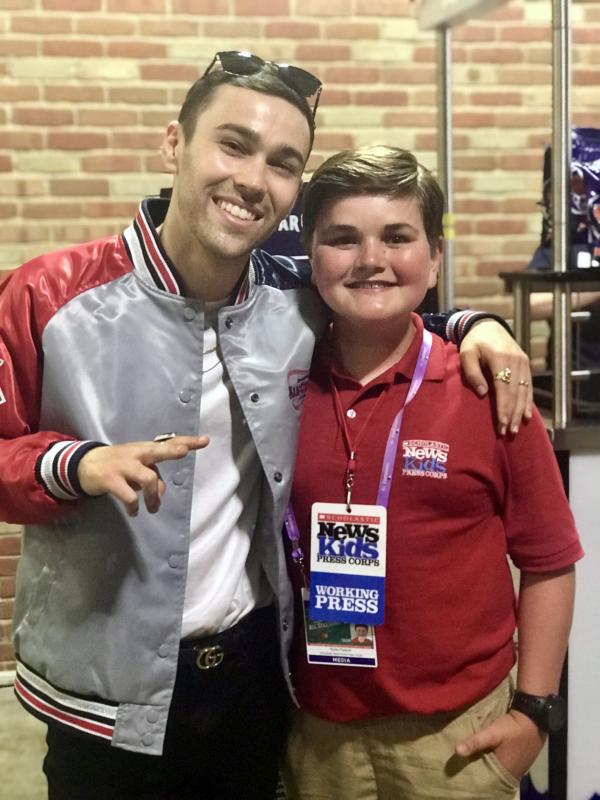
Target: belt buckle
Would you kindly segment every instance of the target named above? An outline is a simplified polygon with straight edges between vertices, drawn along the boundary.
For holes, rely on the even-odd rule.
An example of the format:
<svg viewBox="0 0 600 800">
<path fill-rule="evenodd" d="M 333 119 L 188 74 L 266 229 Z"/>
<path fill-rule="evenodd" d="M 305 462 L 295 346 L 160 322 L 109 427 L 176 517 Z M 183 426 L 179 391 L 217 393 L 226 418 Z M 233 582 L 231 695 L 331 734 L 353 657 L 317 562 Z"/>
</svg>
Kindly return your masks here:
<svg viewBox="0 0 600 800">
<path fill-rule="evenodd" d="M 195 662 L 199 670 L 208 670 L 218 667 L 223 662 L 224 656 L 224 651 L 220 645 L 215 645 L 213 646 L 205 647 L 199 650 Z"/>
</svg>

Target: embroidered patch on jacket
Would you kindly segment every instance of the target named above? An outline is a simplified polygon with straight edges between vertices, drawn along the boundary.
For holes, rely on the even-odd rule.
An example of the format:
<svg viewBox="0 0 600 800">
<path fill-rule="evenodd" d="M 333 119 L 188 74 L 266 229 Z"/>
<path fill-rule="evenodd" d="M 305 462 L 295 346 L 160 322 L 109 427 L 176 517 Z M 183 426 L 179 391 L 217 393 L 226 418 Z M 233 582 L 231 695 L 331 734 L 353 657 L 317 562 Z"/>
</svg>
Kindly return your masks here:
<svg viewBox="0 0 600 800">
<path fill-rule="evenodd" d="M 449 452 L 449 445 L 443 442 L 426 440 L 407 440 L 402 443 L 403 451 L 402 474 L 407 476 L 422 477 L 437 479 L 447 479 L 447 463 Z"/>
<path fill-rule="evenodd" d="M 288 394 L 292 405 L 295 410 L 300 410 L 307 392 L 309 372 L 305 369 L 296 369 L 288 371 Z"/>
</svg>

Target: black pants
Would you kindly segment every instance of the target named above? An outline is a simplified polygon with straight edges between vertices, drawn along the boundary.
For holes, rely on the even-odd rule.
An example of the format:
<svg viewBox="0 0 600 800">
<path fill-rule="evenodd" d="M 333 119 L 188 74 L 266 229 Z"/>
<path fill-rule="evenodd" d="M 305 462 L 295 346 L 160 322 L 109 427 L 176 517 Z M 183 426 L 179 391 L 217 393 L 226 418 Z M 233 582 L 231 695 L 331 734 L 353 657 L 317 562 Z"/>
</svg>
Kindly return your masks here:
<svg viewBox="0 0 600 800">
<path fill-rule="evenodd" d="M 287 695 L 281 673 L 274 614 L 272 609 L 258 609 L 229 631 L 182 648 L 173 699 L 169 714 L 163 756 L 154 756 L 126 751 L 97 740 L 72 733 L 57 725 L 49 725 L 47 738 L 48 752 L 44 762 L 44 771 L 48 780 L 49 800 L 273 800 L 276 791 L 279 759 L 284 740 L 288 705 Z M 197 646 L 222 644 L 224 659 L 218 667 L 202 671 L 195 664 Z"/>
</svg>

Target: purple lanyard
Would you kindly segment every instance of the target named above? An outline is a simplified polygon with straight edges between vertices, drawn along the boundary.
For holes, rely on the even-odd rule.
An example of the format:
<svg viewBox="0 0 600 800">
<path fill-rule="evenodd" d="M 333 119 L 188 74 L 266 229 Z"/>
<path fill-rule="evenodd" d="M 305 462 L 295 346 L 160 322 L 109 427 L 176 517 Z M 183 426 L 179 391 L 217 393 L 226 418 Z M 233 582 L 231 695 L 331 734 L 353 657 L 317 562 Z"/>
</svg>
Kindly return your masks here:
<svg viewBox="0 0 600 800">
<path fill-rule="evenodd" d="M 407 406 L 415 397 L 424 379 L 432 348 L 432 334 L 427 330 L 423 330 L 423 336 L 415 368 L 409 387 L 405 402 L 393 420 L 388 436 L 381 472 L 376 504 L 387 507 L 391 488 L 404 412 Z M 292 507 L 288 504 L 284 521 L 286 531 L 292 547 L 291 555 L 294 562 L 300 566 L 306 587 L 308 585 L 304 569 L 304 554 L 299 545 L 300 533 Z"/>
</svg>

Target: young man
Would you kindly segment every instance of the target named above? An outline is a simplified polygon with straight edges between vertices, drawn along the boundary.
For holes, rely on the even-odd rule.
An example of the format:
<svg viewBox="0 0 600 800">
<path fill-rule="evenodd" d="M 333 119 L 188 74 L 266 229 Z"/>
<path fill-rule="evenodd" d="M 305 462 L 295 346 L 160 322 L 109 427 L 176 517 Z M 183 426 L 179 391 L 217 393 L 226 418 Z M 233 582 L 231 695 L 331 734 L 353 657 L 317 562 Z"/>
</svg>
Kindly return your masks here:
<svg viewBox="0 0 600 800">
<path fill-rule="evenodd" d="M 289 800 L 441 800 L 517 800 L 519 780 L 538 754 L 547 733 L 558 727 L 562 699 L 556 697 L 572 614 L 575 561 L 583 555 L 547 434 L 537 412 L 516 438 L 504 439 L 493 432 L 493 407 L 478 400 L 462 381 L 456 348 L 429 334 L 413 311 L 436 281 L 441 259 L 443 195 L 433 176 L 407 151 L 381 147 L 348 151 L 328 159 L 314 174 L 305 192 L 304 232 L 314 282 L 332 314 L 331 330 L 318 346 L 305 401 L 291 501 L 286 523 L 293 550 L 290 569 L 299 601 L 302 589 L 310 588 L 306 621 L 296 629 L 293 672 L 300 708 L 292 723 L 286 770 Z M 332 643 L 315 644 L 312 628 L 325 623 L 342 627 L 374 625 L 370 651 L 331 634 Z M 513 639 L 516 624 L 519 632 L 518 690 L 513 699 L 509 676 L 515 657 Z M 517 612 L 507 554 L 522 572 Z"/>
<path fill-rule="evenodd" d="M 255 248 L 275 229 L 294 201 L 314 136 L 314 116 L 306 98 L 320 92 L 319 80 L 299 68 L 271 64 L 247 53 L 221 53 L 189 92 L 177 120 L 168 126 L 163 145 L 164 164 L 173 177 L 172 199 L 144 201 L 132 225 L 122 234 L 36 258 L 11 275 L 0 296 L 0 437 L 0 518 L 27 524 L 19 570 L 14 627 L 18 663 L 17 694 L 27 708 L 49 723 L 46 771 L 51 800 L 149 797 L 266 798 L 275 784 L 286 700 L 283 664 L 292 629 L 292 602 L 279 532 L 289 493 L 303 391 L 315 341 L 326 321 L 321 302 L 293 261 L 276 259 Z M 487 351 L 490 370 L 513 366 L 512 397 L 499 394 L 506 425 L 516 424 L 527 399 L 515 382 L 525 362 L 499 325 L 492 323 L 499 346 Z M 470 336 L 481 347 L 483 322 Z"/>
</svg>

